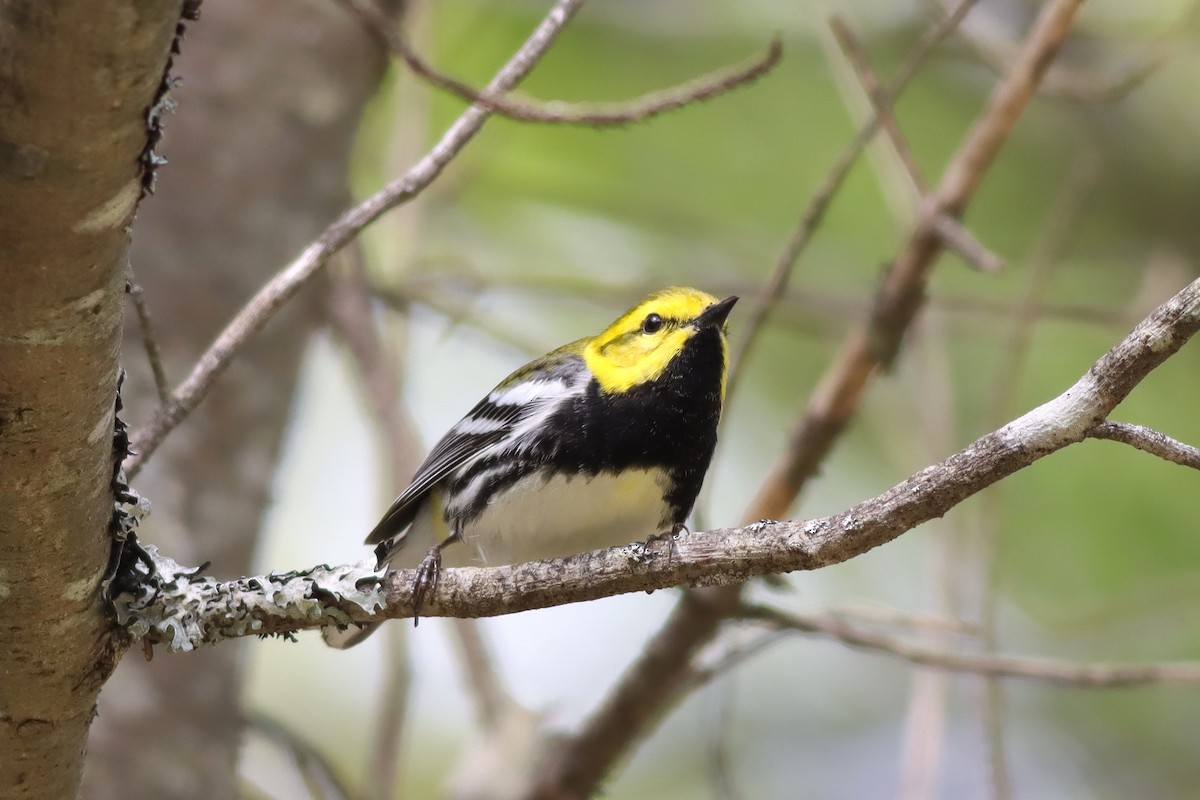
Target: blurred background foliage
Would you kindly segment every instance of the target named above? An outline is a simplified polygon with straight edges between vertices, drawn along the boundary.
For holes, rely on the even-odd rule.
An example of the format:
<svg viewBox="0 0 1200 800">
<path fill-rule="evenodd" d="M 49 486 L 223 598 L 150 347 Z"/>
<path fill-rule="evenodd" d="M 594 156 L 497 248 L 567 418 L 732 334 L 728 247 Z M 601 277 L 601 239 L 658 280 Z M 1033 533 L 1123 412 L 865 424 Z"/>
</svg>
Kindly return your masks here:
<svg viewBox="0 0 1200 800">
<path fill-rule="evenodd" d="M 587 5 L 521 90 L 534 97 L 585 101 L 627 98 L 753 55 L 779 32 L 786 48 L 782 64 L 751 87 L 641 124 L 606 130 L 494 120 L 424 196 L 375 225 L 364 242 L 372 277 L 402 300 L 402 315 L 380 310 L 404 378 L 403 397 L 428 446 L 504 374 L 535 354 L 598 329 L 649 288 L 681 283 L 745 298 L 730 322 L 734 340 L 800 213 L 865 114 L 866 104 L 825 25 L 833 6 L 809 3 L 611 0 Z M 1094 93 L 1136 77 L 1101 101 L 1046 93 L 1030 106 L 964 218 L 975 236 L 1008 263 L 1002 275 L 983 274 L 946 255 L 935 272 L 928 309 L 891 375 L 880 383 L 793 514 L 803 517 L 837 511 L 883 489 L 1065 389 L 1143 314 L 1194 276 L 1200 250 L 1200 27 L 1193 2 L 1104 2 L 1086 5 L 1055 73 Z M 1092 441 L 1066 449 L 896 542 L 838 567 L 789 577 L 790 593 L 766 593 L 774 603 L 811 610 L 856 605 L 995 622 L 1000 651 L 1092 662 L 1200 660 L 1200 476 L 1118 444 Z M 794 635 L 692 696 L 612 779 L 607 796 L 622 798 L 767 797 L 860 798 L 898 796 L 914 774 L 914 747 L 935 760 L 932 798 L 987 797 L 993 791 L 980 679 L 962 675 L 937 683 L 945 715 L 914 735 L 920 672 L 896 659 Z M 735 524 L 845 332 L 865 314 L 881 272 L 910 230 L 913 213 L 888 151 L 873 148 L 848 177 L 748 365 L 696 518 L 697 527 Z M 1200 785 L 1200 687 L 1085 689 L 1009 680 L 1002 687 L 1004 755 L 1016 797 L 1186 797 Z M 313 346 L 260 563 L 267 570 L 366 558 L 360 541 L 392 493 L 354 368 L 341 348 L 324 341 Z M 518 700 L 557 725 L 573 725 L 597 701 L 670 608 L 674 593 L 661 591 L 485 622 L 502 675 Z M 386 673 L 384 636 L 350 653 L 327 652 L 313 636 L 296 645 L 268 641 L 255 647 L 246 705 L 288 723 L 320 748 L 353 784 L 364 770 Z M 459 666 L 441 620 L 405 632 L 416 670 L 400 777 L 410 798 L 436 795 L 472 745 L 474 725 Z M 997 79 L 969 39 L 957 35 L 941 46 L 896 105 L 896 115 L 928 180 L 934 183 Z M 447 73 L 481 87 L 545 12 L 547 3 L 453 1 L 415 3 L 404 25 L 416 48 Z M 365 196 L 412 163 L 464 107 L 396 69 L 363 125 L 354 187 Z M 1200 349 L 1194 343 L 1152 375 L 1115 415 L 1200 444 Z M 885 82 L 932 20 L 929 3 L 855 1 L 835 5 L 862 39 Z M 984 0 L 967 21 L 973 36 L 1017 42 L 1039 3 Z M 243 762 L 249 780 L 272 796 L 293 797 L 278 753 L 252 739 Z M 1024 357 L 1014 358 L 1014 330 L 1029 337 Z"/>
</svg>

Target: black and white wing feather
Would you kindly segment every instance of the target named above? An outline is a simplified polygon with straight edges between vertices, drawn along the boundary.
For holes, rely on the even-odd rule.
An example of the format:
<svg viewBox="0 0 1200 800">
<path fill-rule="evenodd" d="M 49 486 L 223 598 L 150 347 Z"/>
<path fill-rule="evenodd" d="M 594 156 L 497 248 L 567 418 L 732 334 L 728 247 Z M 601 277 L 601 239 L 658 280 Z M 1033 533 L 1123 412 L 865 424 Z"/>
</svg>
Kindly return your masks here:
<svg viewBox="0 0 1200 800">
<path fill-rule="evenodd" d="M 398 497 L 366 539 L 366 544 L 377 544 L 386 540 L 392 540 L 413 522 L 423 501 L 433 488 L 459 470 L 478 459 L 519 444 L 534 435 L 542 422 L 549 417 L 564 399 L 582 390 L 586 383 L 586 371 L 581 358 L 564 350 L 550 355 L 557 357 L 539 369 L 526 369 L 514 374 L 482 400 L 437 443 L 418 469 L 407 489 Z M 396 550 L 399 543 L 393 540 L 390 550 Z"/>
</svg>

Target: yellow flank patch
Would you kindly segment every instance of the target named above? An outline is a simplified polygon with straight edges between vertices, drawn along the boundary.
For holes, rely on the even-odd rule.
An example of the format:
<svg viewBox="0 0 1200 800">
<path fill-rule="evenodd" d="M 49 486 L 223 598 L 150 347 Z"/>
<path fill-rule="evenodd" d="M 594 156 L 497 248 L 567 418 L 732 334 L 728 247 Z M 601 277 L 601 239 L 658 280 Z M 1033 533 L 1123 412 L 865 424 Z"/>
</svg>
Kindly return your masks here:
<svg viewBox="0 0 1200 800">
<path fill-rule="evenodd" d="M 588 367 L 595 376 L 603 392 L 620 393 L 658 377 L 681 351 L 688 340 L 696 331 L 689 323 L 708 307 L 718 301 L 715 297 L 694 289 L 673 287 L 654 293 L 629 310 L 604 331 L 587 343 L 582 354 Z M 662 321 L 661 326 L 649 333 L 643 326 L 650 315 L 657 315 Z"/>
</svg>

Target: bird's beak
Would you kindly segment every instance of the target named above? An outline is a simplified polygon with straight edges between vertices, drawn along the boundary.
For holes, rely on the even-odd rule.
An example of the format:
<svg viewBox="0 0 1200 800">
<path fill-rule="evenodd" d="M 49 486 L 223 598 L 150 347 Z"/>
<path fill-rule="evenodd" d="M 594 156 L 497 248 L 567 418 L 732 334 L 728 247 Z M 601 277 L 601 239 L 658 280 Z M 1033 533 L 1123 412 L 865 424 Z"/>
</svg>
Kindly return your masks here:
<svg viewBox="0 0 1200 800">
<path fill-rule="evenodd" d="M 709 306 L 695 318 L 692 324 L 698 329 L 703 329 L 711 327 L 719 328 L 723 326 L 729 314 L 739 298 L 738 296 L 731 296 Z"/>
</svg>

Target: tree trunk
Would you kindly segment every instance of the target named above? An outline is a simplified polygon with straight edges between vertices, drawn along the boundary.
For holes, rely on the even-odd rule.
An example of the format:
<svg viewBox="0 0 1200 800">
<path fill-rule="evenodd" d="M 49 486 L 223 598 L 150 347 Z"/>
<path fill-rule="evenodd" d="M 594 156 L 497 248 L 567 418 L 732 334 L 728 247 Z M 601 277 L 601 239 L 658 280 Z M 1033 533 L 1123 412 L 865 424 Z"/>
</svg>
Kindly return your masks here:
<svg viewBox="0 0 1200 800">
<path fill-rule="evenodd" d="M 142 190 L 142 154 L 147 142 L 146 115 L 160 85 L 182 3 L 9 0 L 0 3 L 0 302 L 0 632 L 0 798 L 72 798 L 78 794 L 85 745 L 98 691 L 120 655 L 110 641 L 99 589 L 110 551 L 113 416 L 130 225 Z"/>
<path fill-rule="evenodd" d="M 175 71 L 182 78 L 176 115 L 168 120 L 164 152 L 170 163 L 161 172 L 157 191 L 139 216 L 131 265 L 145 296 L 170 380 L 175 384 L 248 297 L 348 204 L 347 165 L 359 115 L 382 75 L 384 57 L 361 25 L 334 3 L 207 0 L 201 21 L 190 29 Z M 222 377 L 206 400 L 148 463 L 134 484 L 154 505 L 141 536 L 191 564 L 211 560 L 213 575 L 248 575 L 307 336 L 322 318 L 317 291 L 293 302 Z M 238 645 L 155 659 L 126 658 L 103 693 L 85 780 L 88 798 L 235 798 L 241 727 L 242 647 Z M 130 373 L 126 399 L 133 420 L 147 421 L 158 403 L 136 320 L 131 316 L 123 360 Z"/>
</svg>

